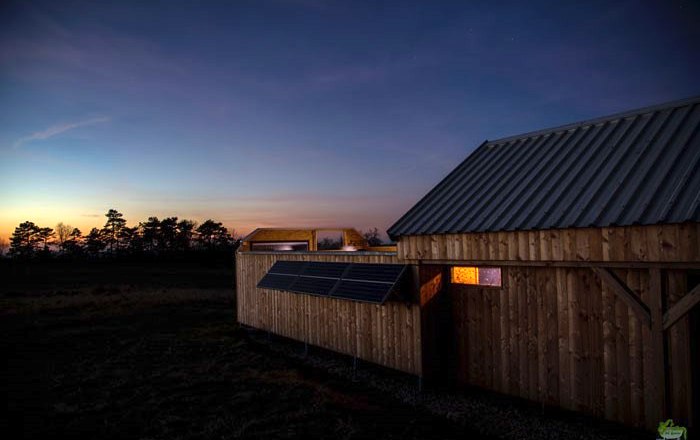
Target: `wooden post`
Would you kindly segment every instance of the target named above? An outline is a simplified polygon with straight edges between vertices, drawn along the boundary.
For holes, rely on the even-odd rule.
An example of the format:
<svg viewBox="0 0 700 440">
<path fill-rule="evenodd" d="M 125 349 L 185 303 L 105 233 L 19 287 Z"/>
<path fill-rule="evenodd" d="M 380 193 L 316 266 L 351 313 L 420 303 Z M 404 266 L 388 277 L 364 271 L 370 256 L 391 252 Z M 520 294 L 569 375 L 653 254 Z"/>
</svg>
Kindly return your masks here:
<svg viewBox="0 0 700 440">
<path fill-rule="evenodd" d="M 663 283 L 661 270 L 653 267 L 650 271 L 649 291 L 650 297 L 649 305 L 651 320 L 650 345 L 649 376 L 650 393 L 648 395 L 651 404 L 647 412 L 647 426 L 652 427 L 666 419 L 666 374 L 663 321 Z"/>
</svg>

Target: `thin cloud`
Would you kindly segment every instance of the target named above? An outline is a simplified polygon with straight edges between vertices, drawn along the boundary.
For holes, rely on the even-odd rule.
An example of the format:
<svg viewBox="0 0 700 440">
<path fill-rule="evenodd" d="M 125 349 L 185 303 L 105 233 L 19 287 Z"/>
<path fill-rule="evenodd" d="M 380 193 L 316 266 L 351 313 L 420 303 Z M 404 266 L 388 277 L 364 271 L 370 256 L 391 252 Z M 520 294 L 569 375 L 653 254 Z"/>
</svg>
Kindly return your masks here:
<svg viewBox="0 0 700 440">
<path fill-rule="evenodd" d="M 35 132 L 19 139 L 12 145 L 16 149 L 27 143 L 38 140 L 45 140 L 60 134 L 77 128 L 107 122 L 111 119 L 107 117 L 98 117 L 90 119 L 71 123 L 58 124 L 41 131 Z"/>
</svg>

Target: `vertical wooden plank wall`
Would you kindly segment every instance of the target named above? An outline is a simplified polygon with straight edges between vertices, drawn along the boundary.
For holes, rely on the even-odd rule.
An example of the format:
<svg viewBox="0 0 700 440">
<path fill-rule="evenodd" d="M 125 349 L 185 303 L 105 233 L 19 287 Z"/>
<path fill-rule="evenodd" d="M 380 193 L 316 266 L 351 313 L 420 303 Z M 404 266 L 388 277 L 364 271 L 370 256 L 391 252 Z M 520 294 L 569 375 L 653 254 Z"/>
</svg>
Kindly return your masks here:
<svg viewBox="0 0 700 440">
<path fill-rule="evenodd" d="M 700 263 L 700 223 L 559 230 L 495 232 L 400 237 L 397 250 L 400 259 L 421 265 L 465 263 L 502 266 L 504 289 L 449 285 L 458 368 L 456 374 L 459 381 L 637 426 L 654 428 L 664 413 L 686 424 L 699 423 L 690 419 L 692 405 L 690 335 L 688 317 L 683 318 L 667 331 L 660 331 L 660 316 L 687 293 L 687 270 L 674 269 L 673 263 Z M 651 308 L 654 327 L 647 325 L 589 268 L 579 263 L 598 263 L 602 266 L 613 262 L 616 275 Z"/>
<path fill-rule="evenodd" d="M 688 425 L 691 405 L 689 324 L 687 316 L 667 331 L 664 341 L 656 342 L 650 328 L 588 268 L 510 266 L 502 268 L 504 284 L 502 289 L 450 284 L 448 288 L 457 350 L 456 356 L 458 381 L 463 384 L 474 385 L 544 403 L 590 414 L 634 426 L 654 428 L 665 412 L 656 389 L 665 386 L 657 377 L 662 373 L 668 382 L 668 415 Z M 615 269 L 616 275 L 627 283 L 633 292 L 645 300 L 651 297 L 652 282 L 649 269 Z M 686 291 L 684 270 L 667 271 L 664 282 L 668 303 L 673 305 Z M 664 372 L 658 372 L 658 360 L 651 348 L 665 343 L 668 355 Z"/>
<path fill-rule="evenodd" d="M 387 255 L 351 253 L 344 255 L 317 253 L 297 253 L 291 254 L 242 252 L 237 255 L 237 300 L 238 320 L 243 324 L 345 354 L 416 375 L 422 375 L 420 309 L 419 304 L 390 301 L 381 305 L 255 288 L 257 284 L 277 259 L 289 260 L 382 263 L 399 263 L 396 254 Z"/>
</svg>

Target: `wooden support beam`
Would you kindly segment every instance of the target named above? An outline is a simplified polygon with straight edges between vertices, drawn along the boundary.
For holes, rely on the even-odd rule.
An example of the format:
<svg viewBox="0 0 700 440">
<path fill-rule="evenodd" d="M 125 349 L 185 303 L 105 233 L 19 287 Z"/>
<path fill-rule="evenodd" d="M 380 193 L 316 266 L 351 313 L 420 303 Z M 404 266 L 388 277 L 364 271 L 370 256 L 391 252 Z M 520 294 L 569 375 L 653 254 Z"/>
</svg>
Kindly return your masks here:
<svg viewBox="0 0 700 440">
<path fill-rule="evenodd" d="M 666 330 L 669 328 L 685 315 L 696 305 L 700 302 L 700 284 L 684 296 L 663 315 L 663 329 Z"/>
<path fill-rule="evenodd" d="M 612 261 L 541 261 L 507 260 L 498 260 L 472 259 L 466 258 L 462 260 L 456 259 L 436 259 L 414 258 L 403 258 L 407 264 L 417 264 L 426 265 L 430 264 L 445 265 L 495 266 L 538 267 L 582 267 L 587 268 L 604 266 L 609 268 L 632 269 L 649 269 L 653 268 L 664 269 L 700 269 L 700 262 L 662 262 Z"/>
<path fill-rule="evenodd" d="M 648 404 L 647 421 L 652 424 L 657 424 L 659 420 L 666 420 L 666 359 L 664 343 L 663 318 L 663 282 L 660 269 L 651 269 L 649 283 L 651 324 L 648 364 L 644 367 L 648 369 L 650 392 L 648 396 Z"/>
<path fill-rule="evenodd" d="M 612 288 L 612 291 L 636 313 L 640 320 L 650 327 L 652 323 L 650 311 L 649 309 L 638 296 L 634 294 L 629 287 L 616 276 L 610 269 L 601 267 L 592 267 L 592 270 L 599 276 L 602 281 Z"/>
</svg>

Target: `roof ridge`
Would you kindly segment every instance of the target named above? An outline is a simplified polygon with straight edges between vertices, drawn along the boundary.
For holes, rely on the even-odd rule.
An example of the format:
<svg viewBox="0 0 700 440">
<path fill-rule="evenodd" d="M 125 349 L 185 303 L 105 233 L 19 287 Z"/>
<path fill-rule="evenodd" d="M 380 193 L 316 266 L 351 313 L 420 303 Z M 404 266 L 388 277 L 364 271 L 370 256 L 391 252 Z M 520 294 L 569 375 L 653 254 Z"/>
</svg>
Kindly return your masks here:
<svg viewBox="0 0 700 440">
<path fill-rule="evenodd" d="M 487 141 L 488 145 L 497 144 L 514 140 L 547 134 L 584 126 L 597 124 L 599 123 L 647 113 L 664 109 L 668 109 L 680 107 L 691 104 L 700 103 L 700 94 L 692 97 L 680 99 L 663 103 L 624 111 L 600 117 L 593 118 L 542 129 L 509 136 Z"/>
<path fill-rule="evenodd" d="M 700 161 L 700 96 L 647 107 L 509 138 L 484 143 L 467 157 L 392 226 L 388 231 L 392 239 L 412 235 L 603 227 L 700 222 L 699 198 L 700 180 L 694 171 Z M 658 193 L 670 198 L 672 203 L 656 199 Z M 550 166 L 557 172 L 542 172 Z"/>
</svg>

